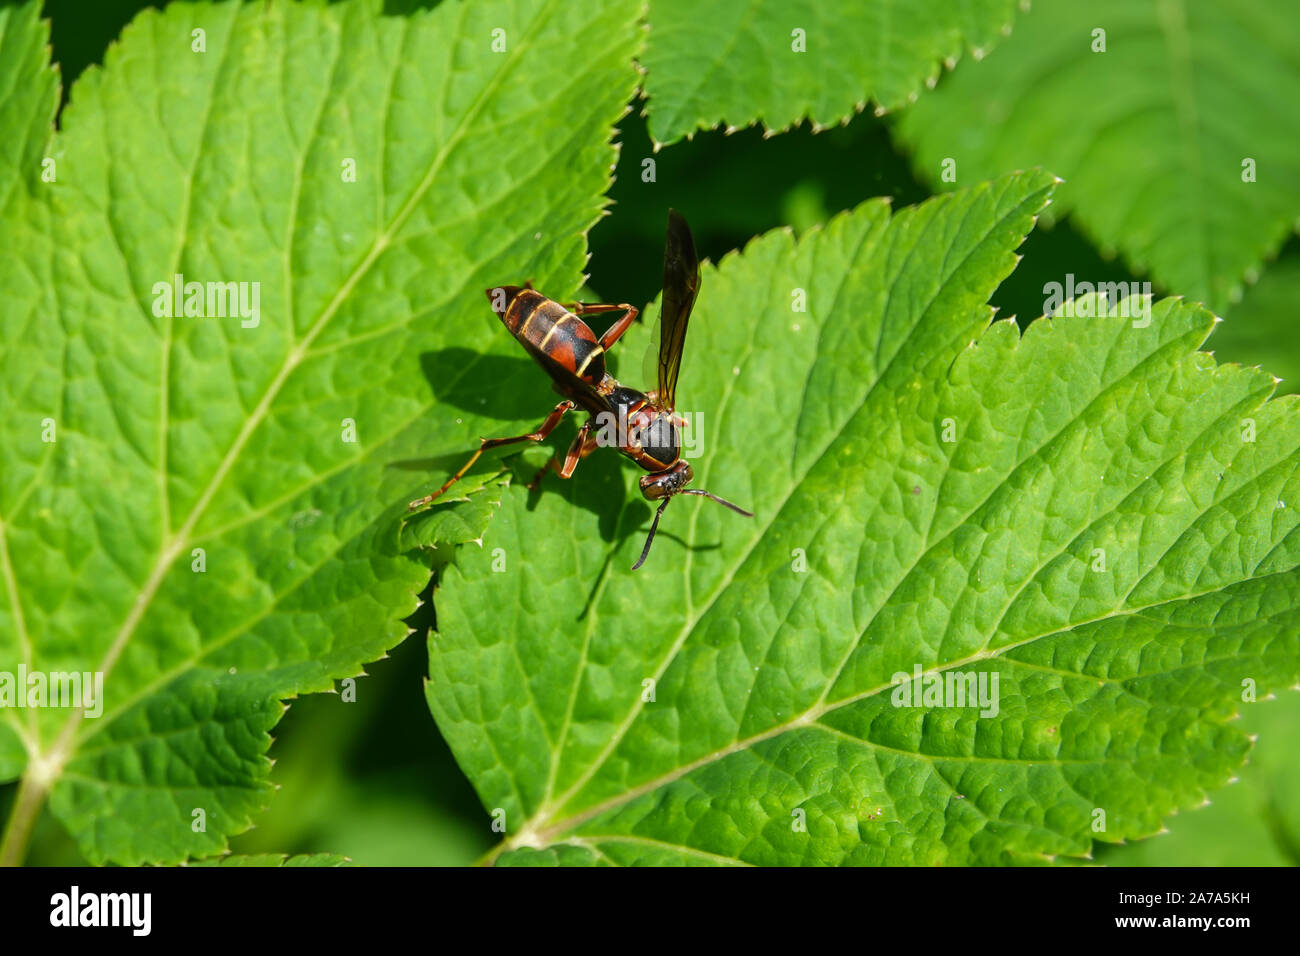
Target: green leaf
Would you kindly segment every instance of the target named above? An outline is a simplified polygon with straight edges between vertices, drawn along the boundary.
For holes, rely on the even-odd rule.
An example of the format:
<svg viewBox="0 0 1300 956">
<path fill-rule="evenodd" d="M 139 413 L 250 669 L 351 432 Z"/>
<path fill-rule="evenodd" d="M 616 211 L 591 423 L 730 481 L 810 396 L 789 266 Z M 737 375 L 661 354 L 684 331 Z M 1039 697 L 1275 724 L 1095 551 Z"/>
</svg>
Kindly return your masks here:
<svg viewBox="0 0 1300 956">
<path fill-rule="evenodd" d="M 975 0 L 959 4 L 938 0 L 728 0 L 711 4 L 706 17 L 690 0 L 652 0 L 650 37 L 644 59 L 650 135 L 664 145 L 722 123 L 737 128 L 761 121 L 765 129 L 778 132 L 809 118 L 817 128 L 847 121 L 873 99 L 882 112 L 914 100 L 923 85 L 933 86 L 943 61 L 951 66 L 966 48 L 978 58 L 1010 31 L 1016 5 L 1014 0 Z"/>
<path fill-rule="evenodd" d="M 1198 805 L 1240 765 L 1250 743 L 1231 723 L 1247 676 L 1263 692 L 1294 683 L 1300 670 L 1300 423 L 1294 398 L 1268 401 L 1272 378 L 1196 351 L 1215 323 L 1210 312 L 1175 299 L 1154 304 L 1145 323 L 1138 303 L 1077 302 L 1072 317 L 1034 322 L 1022 337 L 1012 320 L 989 325 L 988 297 L 1014 266 L 1016 249 L 1054 186 L 1051 176 L 1029 172 L 961 191 L 891 215 L 885 201 L 871 201 L 798 239 L 777 230 L 706 270 L 683 370 L 680 408 L 703 415 L 697 484 L 757 511 L 750 521 L 701 498 L 672 503 L 646 566 L 633 574 L 650 511 L 630 490 L 633 473 L 593 454 L 569 482 L 547 481 L 535 505 L 512 486 L 480 549 L 466 549 L 437 594 L 439 632 L 430 639 L 429 705 L 463 768 L 510 834 L 492 857 L 504 862 L 736 861 L 754 864 L 1029 863 L 1155 832 L 1170 812 Z M 998 675 L 997 715 L 977 707 L 894 706 L 918 667 L 925 674 Z M 1243 442 L 1242 420 L 1255 419 L 1255 442 Z"/>
<path fill-rule="evenodd" d="M 1223 311 L 1240 296 L 1242 279 L 1274 255 L 1300 217 L 1300 113 L 1294 105 L 1300 95 L 1300 25 L 1293 7 L 1265 0 L 1193 4 L 1169 0 L 1146 3 L 1106 0 L 1088 4 L 1042 0 L 1018 24 L 1014 35 L 981 65 L 961 69 L 902 116 L 898 132 L 915 150 L 918 169 L 937 184 L 945 161 L 954 161 L 958 184 L 973 182 L 1008 169 L 1044 165 L 1068 180 L 1058 195 L 1060 212 L 1070 211 L 1104 251 L 1118 251 L 1135 270 L 1148 271 L 1159 284 Z M 1253 161 L 1255 182 L 1243 182 L 1245 161 Z M 1105 52 L 1094 52 L 1098 30 L 1104 30 Z"/>
<path fill-rule="evenodd" d="M 102 672 L 102 717 L 70 707 L 0 711 L 0 781 L 22 777 L 0 862 L 20 860 L 29 827 L 45 799 L 91 861 L 168 862 L 220 853 L 270 796 L 268 745 L 285 697 L 328 689 L 401 641 L 429 567 L 401 551 L 398 520 L 442 469 L 428 454 L 461 454 L 484 423 L 532 413 L 500 401 L 527 363 L 459 348 L 471 333 L 499 332 L 481 290 L 523 274 L 554 290 L 577 289 L 586 255 L 582 235 L 600 215 L 612 157 L 610 131 L 636 85 L 637 11 L 620 3 L 452 2 L 405 17 L 381 15 L 381 0 L 332 4 L 175 4 L 142 14 L 76 87 L 53 141 L 47 124 L 57 100 L 34 3 L 0 9 L 0 114 L 6 121 L 3 218 L 0 446 L 0 670 Z M 250 282 L 260 290 L 259 318 L 162 316 L 156 304 L 176 273 L 193 282 Z M 441 397 L 453 389 L 471 413 L 449 415 Z M 58 161 L 54 182 L 40 179 L 45 153 Z M 538 115 L 563 116 L 562 131 L 538 122 Z"/>
<path fill-rule="evenodd" d="M 1111 866 L 1300 866 L 1300 769 L 1293 759 L 1300 741 L 1300 696 L 1286 693 L 1278 700 L 1243 706 L 1241 729 L 1258 739 L 1235 784 L 1214 795 L 1210 805 L 1189 814 L 1181 814 L 1168 821 L 1168 832 L 1127 846 L 1109 848 L 1099 861 Z"/>
<path fill-rule="evenodd" d="M 351 862 L 345 857 L 333 854 L 315 854 L 289 855 L 284 854 L 228 855 L 215 860 L 192 862 L 188 866 L 209 867 L 332 867 L 352 866 Z"/>
<path fill-rule="evenodd" d="M 21 182 L 39 168 L 50 136 L 58 101 L 58 75 L 48 62 L 46 52 L 47 32 L 39 17 L 39 5 L 29 4 L 0 7 L 0 128 L 6 131 L 0 143 L 0 208 L 7 206 Z"/>
<path fill-rule="evenodd" d="M 597 841 L 587 842 L 575 837 L 568 842 L 539 850 L 524 848 L 497 858 L 497 865 L 516 867 L 592 866 L 608 867 L 615 866 L 741 866 L 737 861 L 676 847 L 668 847 L 650 840 L 633 837 L 616 837 L 606 836 Z"/>
<path fill-rule="evenodd" d="M 1295 332 L 1300 311 L 1300 256 L 1288 256 L 1269 266 L 1256 284 L 1248 289 L 1240 305 L 1233 309 L 1230 316 L 1216 331 L 1213 342 L 1216 357 L 1222 362 L 1239 362 L 1246 365 L 1265 365 L 1268 371 L 1280 377 L 1279 391 L 1285 393 L 1300 392 L 1300 344 L 1296 341 Z"/>
<path fill-rule="evenodd" d="M 440 545 L 455 545 L 481 541 L 484 530 L 500 505 L 508 479 L 500 473 L 468 476 L 457 483 L 453 491 L 435 501 L 432 505 L 403 520 L 400 542 L 402 550 L 435 549 Z"/>
</svg>

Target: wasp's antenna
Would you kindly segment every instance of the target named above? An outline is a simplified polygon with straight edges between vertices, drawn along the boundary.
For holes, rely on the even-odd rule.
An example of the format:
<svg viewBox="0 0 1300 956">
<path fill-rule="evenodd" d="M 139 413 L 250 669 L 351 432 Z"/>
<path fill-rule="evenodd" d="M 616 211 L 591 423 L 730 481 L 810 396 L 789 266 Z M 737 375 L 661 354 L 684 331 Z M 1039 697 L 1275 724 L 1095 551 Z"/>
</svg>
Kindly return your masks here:
<svg viewBox="0 0 1300 956">
<path fill-rule="evenodd" d="M 637 562 L 632 566 L 632 570 L 637 570 L 642 566 L 648 555 L 655 535 L 660 518 L 668 503 L 673 499 L 670 496 L 663 499 L 656 512 L 642 552 Z"/>
<path fill-rule="evenodd" d="M 658 525 L 661 516 L 673 496 L 664 497 L 656 512 L 642 552 L 637 562 L 632 566 L 632 570 L 637 570 L 642 566 L 648 556 Z M 746 517 L 754 517 L 754 514 L 741 508 L 733 503 L 704 490 L 698 489 L 682 489 L 676 494 L 687 494 L 704 496 Z"/>
<path fill-rule="evenodd" d="M 742 515 L 748 517 L 754 517 L 753 513 L 749 512 L 730 502 L 704 490 L 698 489 L 682 489 L 679 493 L 705 496 L 714 501 L 725 506 Z"/>
</svg>

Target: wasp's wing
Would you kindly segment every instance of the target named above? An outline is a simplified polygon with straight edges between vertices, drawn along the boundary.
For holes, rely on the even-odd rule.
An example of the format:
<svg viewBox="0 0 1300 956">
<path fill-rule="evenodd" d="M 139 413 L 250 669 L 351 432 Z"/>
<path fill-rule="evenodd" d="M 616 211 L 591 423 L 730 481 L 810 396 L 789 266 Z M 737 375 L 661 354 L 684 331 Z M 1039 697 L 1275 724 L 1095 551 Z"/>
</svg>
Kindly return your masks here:
<svg viewBox="0 0 1300 956">
<path fill-rule="evenodd" d="M 647 355 L 647 366 L 653 365 L 657 392 L 655 405 L 667 409 L 675 408 L 675 392 L 689 318 L 698 292 L 700 279 L 698 258 L 692 236 L 684 217 L 675 210 L 669 210 L 664 266 L 663 289 L 660 308 L 657 352 L 652 352 L 653 362 Z M 652 376 L 647 367 L 647 378 Z"/>
</svg>

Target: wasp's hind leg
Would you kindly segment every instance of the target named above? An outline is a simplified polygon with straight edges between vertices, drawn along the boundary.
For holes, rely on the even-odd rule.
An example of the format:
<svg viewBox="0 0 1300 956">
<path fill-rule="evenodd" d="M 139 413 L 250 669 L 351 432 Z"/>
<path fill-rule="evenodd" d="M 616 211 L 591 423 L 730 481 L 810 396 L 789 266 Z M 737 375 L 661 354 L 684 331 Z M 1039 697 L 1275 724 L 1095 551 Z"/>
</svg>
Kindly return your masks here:
<svg viewBox="0 0 1300 956">
<path fill-rule="evenodd" d="M 582 426 L 568 450 L 562 465 L 557 458 L 553 458 L 539 470 L 533 479 L 527 486 L 528 490 L 535 491 L 546 473 L 553 470 L 563 479 L 569 479 L 575 471 L 578 461 L 591 453 L 598 445 L 598 437 L 590 434 L 593 420 L 589 419 Z"/>
<path fill-rule="evenodd" d="M 525 441 L 541 442 L 554 430 L 566 413 L 575 407 L 575 402 L 566 400 L 558 404 L 553 411 L 535 431 L 524 435 L 493 439 L 481 439 L 481 446 L 471 457 L 442 487 L 432 494 L 409 503 L 408 510 L 415 510 L 435 500 L 445 492 L 471 468 L 485 450 L 492 448 Z"/>
<path fill-rule="evenodd" d="M 612 304 L 572 302 L 562 304 L 576 315 L 595 314 L 623 310 L 624 314 L 600 337 L 599 344 L 603 350 L 609 350 L 627 330 L 639 315 L 639 309 L 625 303 Z"/>
</svg>

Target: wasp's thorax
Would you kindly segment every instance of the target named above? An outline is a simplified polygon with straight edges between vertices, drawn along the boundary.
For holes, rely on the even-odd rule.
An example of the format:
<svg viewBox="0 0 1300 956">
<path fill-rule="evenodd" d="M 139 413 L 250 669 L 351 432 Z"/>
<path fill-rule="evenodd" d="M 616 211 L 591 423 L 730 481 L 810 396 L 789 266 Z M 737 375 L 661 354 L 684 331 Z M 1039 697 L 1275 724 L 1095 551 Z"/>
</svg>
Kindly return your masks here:
<svg viewBox="0 0 1300 956">
<path fill-rule="evenodd" d="M 678 493 L 693 480 L 694 476 L 690 464 L 680 458 L 671 468 L 665 471 L 642 476 L 639 482 L 643 496 L 649 500 L 657 500 L 670 497 Z"/>
<path fill-rule="evenodd" d="M 609 413 L 616 416 L 620 432 L 618 442 L 620 450 L 646 470 L 656 473 L 671 469 L 679 460 L 682 441 L 680 427 L 674 412 L 658 408 L 646 393 L 621 385 L 611 379 L 606 397 Z"/>
</svg>

